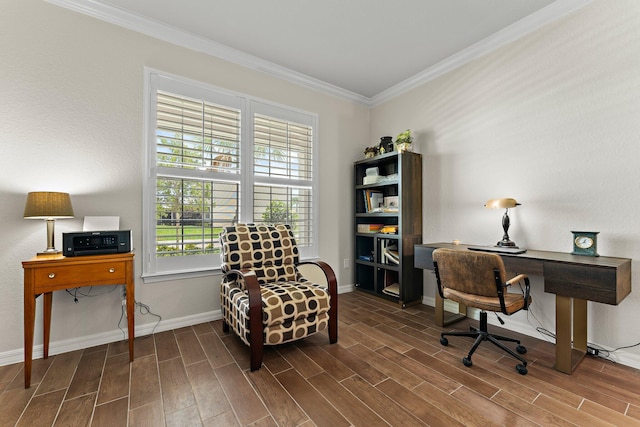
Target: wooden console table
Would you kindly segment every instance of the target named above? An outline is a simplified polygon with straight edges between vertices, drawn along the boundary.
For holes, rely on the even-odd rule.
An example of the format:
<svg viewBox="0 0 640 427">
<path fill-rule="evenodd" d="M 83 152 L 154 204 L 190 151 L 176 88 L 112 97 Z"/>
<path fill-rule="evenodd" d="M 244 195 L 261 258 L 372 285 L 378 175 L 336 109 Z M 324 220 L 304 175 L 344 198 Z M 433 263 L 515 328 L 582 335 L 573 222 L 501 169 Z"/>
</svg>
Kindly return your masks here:
<svg viewBox="0 0 640 427">
<path fill-rule="evenodd" d="M 133 253 L 118 254 L 72 257 L 65 257 L 61 255 L 48 255 L 35 257 L 28 261 L 22 262 L 24 273 L 24 344 L 25 362 L 24 366 L 25 380 L 25 388 L 30 388 L 34 333 L 35 311 L 35 300 L 40 294 L 44 294 L 43 307 L 43 333 L 44 359 L 48 358 L 52 305 L 52 291 L 88 286 L 113 285 L 126 284 L 126 294 L 129 346 L 129 358 L 132 362 L 134 358 L 134 317 L 135 301 Z"/>
<path fill-rule="evenodd" d="M 587 346 L 587 301 L 618 305 L 631 291 L 631 260 L 627 258 L 599 257 L 580 256 L 567 253 L 528 250 L 522 254 L 512 254 L 500 253 L 507 271 L 513 273 L 522 273 L 532 276 L 540 276 L 544 278 L 544 291 L 556 294 L 556 359 L 555 368 L 569 375 L 586 354 Z M 416 268 L 434 270 L 432 252 L 437 248 L 446 248 L 460 250 L 468 250 L 465 244 L 456 245 L 448 243 L 429 243 L 415 246 L 415 254 L 414 263 Z M 441 327 L 458 320 L 466 315 L 466 306 L 460 306 L 459 312 L 447 319 L 444 312 L 444 304 L 440 295 L 436 291 L 436 323 Z"/>
</svg>

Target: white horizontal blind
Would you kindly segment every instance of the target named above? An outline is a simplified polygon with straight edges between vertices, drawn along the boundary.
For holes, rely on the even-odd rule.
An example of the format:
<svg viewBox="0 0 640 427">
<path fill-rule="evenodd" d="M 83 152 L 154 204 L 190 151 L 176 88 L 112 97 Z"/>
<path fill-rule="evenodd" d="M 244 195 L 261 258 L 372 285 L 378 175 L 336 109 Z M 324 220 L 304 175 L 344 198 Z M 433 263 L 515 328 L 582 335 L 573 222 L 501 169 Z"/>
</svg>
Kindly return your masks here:
<svg viewBox="0 0 640 427">
<path fill-rule="evenodd" d="M 168 167 L 239 173 L 240 124 L 240 110 L 210 104 L 206 102 L 164 92 L 158 90 L 157 99 L 157 165 L 161 167 Z"/>
<path fill-rule="evenodd" d="M 254 190 L 254 222 L 275 223 L 287 223 L 291 225 L 299 247 L 310 247 L 313 243 L 313 205 L 312 201 L 313 173 L 313 127 L 260 114 L 253 114 L 253 165 L 255 177 Z"/>
<path fill-rule="evenodd" d="M 157 168 L 156 189 L 156 257 L 167 257 L 214 254 L 220 253 L 219 234 L 222 228 L 236 222 L 239 214 L 240 132 L 241 114 L 239 110 L 158 90 L 156 104 L 156 164 Z"/>
</svg>

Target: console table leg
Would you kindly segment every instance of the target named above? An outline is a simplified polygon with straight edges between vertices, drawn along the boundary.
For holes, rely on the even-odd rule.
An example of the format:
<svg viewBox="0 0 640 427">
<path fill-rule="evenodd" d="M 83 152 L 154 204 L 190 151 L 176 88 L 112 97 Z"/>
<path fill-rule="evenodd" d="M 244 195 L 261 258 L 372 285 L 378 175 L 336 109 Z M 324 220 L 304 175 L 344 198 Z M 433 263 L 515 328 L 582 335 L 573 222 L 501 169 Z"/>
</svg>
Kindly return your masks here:
<svg viewBox="0 0 640 427">
<path fill-rule="evenodd" d="M 35 297 L 31 291 L 25 285 L 24 306 L 24 352 L 25 356 L 24 361 L 24 370 L 25 388 L 29 388 L 31 379 L 32 358 L 34 334 L 35 312 Z"/>
<path fill-rule="evenodd" d="M 43 358 L 47 360 L 49 352 L 50 332 L 51 323 L 52 305 L 52 292 L 48 292 L 43 294 Z"/>
</svg>

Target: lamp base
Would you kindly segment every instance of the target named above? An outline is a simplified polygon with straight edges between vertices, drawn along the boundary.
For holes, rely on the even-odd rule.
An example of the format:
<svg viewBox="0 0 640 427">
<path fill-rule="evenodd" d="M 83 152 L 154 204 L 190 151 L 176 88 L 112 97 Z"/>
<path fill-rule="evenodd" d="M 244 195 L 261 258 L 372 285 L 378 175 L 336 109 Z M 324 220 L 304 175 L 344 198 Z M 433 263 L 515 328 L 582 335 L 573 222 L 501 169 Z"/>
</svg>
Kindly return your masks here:
<svg viewBox="0 0 640 427">
<path fill-rule="evenodd" d="M 507 240 L 504 239 L 500 241 L 494 246 L 499 247 L 503 247 L 518 248 L 518 246 L 512 241 L 507 239 Z"/>
<path fill-rule="evenodd" d="M 51 249 L 49 248 L 45 250 L 37 253 L 37 256 L 41 256 L 56 255 L 61 254 L 61 251 L 56 249 Z"/>
</svg>

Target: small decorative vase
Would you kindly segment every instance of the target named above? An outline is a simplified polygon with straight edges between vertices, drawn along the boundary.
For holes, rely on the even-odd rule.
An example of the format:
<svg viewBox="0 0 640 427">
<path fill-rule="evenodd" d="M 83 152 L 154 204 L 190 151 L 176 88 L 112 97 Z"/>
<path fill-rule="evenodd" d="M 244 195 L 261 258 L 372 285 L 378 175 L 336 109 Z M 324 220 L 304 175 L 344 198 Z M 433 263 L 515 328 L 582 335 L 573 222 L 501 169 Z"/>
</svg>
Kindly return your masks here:
<svg viewBox="0 0 640 427">
<path fill-rule="evenodd" d="M 394 146 L 393 141 L 391 136 L 383 136 L 385 137 L 381 137 L 381 141 L 379 145 L 381 151 L 384 150 L 384 152 L 390 152 L 394 150 Z"/>
<path fill-rule="evenodd" d="M 367 159 L 375 157 L 375 153 L 371 151 L 367 151 L 365 154 L 365 158 Z"/>
</svg>

